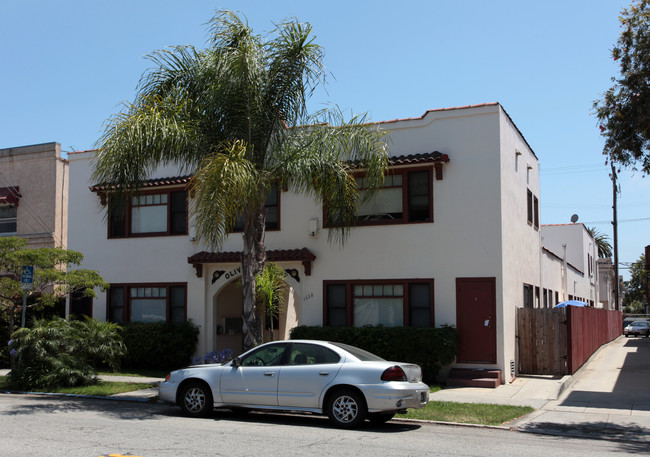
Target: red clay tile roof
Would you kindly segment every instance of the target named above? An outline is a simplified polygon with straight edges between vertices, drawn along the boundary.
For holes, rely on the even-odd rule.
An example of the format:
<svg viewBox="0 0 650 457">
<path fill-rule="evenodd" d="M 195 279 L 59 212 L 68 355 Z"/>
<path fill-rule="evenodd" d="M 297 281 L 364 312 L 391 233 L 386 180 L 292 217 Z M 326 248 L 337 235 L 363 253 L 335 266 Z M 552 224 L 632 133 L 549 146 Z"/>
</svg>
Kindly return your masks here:
<svg viewBox="0 0 650 457">
<path fill-rule="evenodd" d="M 389 157 L 389 161 L 391 165 L 404 165 L 439 162 L 449 163 L 449 156 L 436 151 L 429 153 L 422 153 Z M 192 176 L 188 175 L 187 176 L 171 177 L 149 179 L 143 183 L 142 188 L 146 188 L 184 184 L 188 184 Z M 118 186 L 111 184 L 99 184 L 89 187 L 92 192 L 105 192 L 111 190 L 116 190 Z"/>
<path fill-rule="evenodd" d="M 193 255 L 188 258 L 188 263 L 193 264 L 218 263 L 237 263 L 241 262 L 241 252 L 220 252 L 218 253 L 202 251 Z M 306 248 L 300 249 L 276 250 L 270 250 L 266 252 L 267 260 L 276 262 L 281 261 L 313 261 L 317 258 L 310 250 Z"/>
<path fill-rule="evenodd" d="M 141 187 L 144 188 L 165 186 L 185 184 L 188 184 L 192 176 L 187 176 L 158 178 L 146 180 Z M 114 184 L 98 184 L 93 186 L 90 186 L 90 190 L 94 192 L 104 192 L 110 190 L 115 190 L 119 187 Z"/>
<path fill-rule="evenodd" d="M 391 165 L 400 165 L 415 164 L 431 162 L 440 162 L 449 163 L 449 157 L 447 154 L 443 154 L 437 151 L 429 153 L 421 153 L 408 155 L 404 155 L 393 157 L 389 157 L 389 161 Z"/>
</svg>

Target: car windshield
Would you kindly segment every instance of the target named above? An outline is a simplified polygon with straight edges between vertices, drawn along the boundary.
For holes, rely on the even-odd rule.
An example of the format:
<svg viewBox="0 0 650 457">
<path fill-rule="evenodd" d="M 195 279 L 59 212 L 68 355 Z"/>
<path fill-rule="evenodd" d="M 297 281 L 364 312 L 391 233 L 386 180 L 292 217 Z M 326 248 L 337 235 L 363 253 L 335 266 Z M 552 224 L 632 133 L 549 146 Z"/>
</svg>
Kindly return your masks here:
<svg viewBox="0 0 650 457">
<path fill-rule="evenodd" d="M 643 327 L 647 325 L 647 323 L 645 322 L 641 322 L 641 321 L 639 322 L 634 322 L 630 325 L 634 326 Z"/>
<path fill-rule="evenodd" d="M 329 343 L 340 348 L 348 352 L 361 361 L 385 361 L 384 359 L 376 355 L 364 350 L 348 345 L 342 343 L 334 342 Z"/>
</svg>

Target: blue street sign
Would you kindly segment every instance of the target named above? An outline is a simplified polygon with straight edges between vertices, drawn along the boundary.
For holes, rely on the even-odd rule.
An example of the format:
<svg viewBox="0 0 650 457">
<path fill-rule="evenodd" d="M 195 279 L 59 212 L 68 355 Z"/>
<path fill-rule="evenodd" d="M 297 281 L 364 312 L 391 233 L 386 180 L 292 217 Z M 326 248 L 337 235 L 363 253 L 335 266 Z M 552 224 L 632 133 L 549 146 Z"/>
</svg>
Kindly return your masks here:
<svg viewBox="0 0 650 457">
<path fill-rule="evenodd" d="M 34 266 L 22 266 L 21 287 L 25 290 L 31 290 L 33 285 Z"/>
</svg>

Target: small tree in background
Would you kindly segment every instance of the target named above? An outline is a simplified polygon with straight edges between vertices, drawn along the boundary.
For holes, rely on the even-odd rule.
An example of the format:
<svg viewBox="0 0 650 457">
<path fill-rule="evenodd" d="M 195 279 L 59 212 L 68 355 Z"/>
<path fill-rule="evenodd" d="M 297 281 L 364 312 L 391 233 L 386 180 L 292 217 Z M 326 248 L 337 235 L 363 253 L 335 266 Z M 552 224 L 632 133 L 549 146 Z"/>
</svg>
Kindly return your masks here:
<svg viewBox="0 0 650 457">
<path fill-rule="evenodd" d="M 267 262 L 263 270 L 255 277 L 256 297 L 259 307 L 260 312 L 265 312 L 266 316 L 270 321 L 270 337 L 272 342 L 274 339 L 274 320 L 277 319 L 283 310 L 282 306 L 284 303 L 286 295 L 286 283 L 284 282 L 285 272 L 280 266 L 272 262 Z"/>
<path fill-rule="evenodd" d="M 646 175 L 650 173 L 650 0 L 638 0 L 631 3 L 629 8 L 623 9 L 619 18 L 622 31 L 612 51 L 612 58 L 620 64 L 619 78 L 612 78 L 613 86 L 605 93 L 601 99 L 594 102 L 594 108 L 602 135 L 605 139 L 604 154 L 608 154 L 610 161 L 626 166 L 639 167 Z"/>
<path fill-rule="evenodd" d="M 648 293 L 648 273 L 645 269 L 645 255 L 641 255 L 641 257 L 630 266 L 630 280 L 625 282 L 625 293 L 623 301 L 623 306 L 627 308 L 633 308 L 638 311 L 643 309 L 643 302 Z M 636 311 L 628 311 L 633 313 Z"/>
<path fill-rule="evenodd" d="M 600 232 L 594 227 L 587 227 L 586 229 L 589 233 L 594 239 L 598 250 L 598 258 L 611 258 L 612 254 L 612 247 L 609 241 L 609 237 L 607 235 Z"/>
<path fill-rule="evenodd" d="M 109 286 L 96 271 L 70 268 L 81 264 L 84 256 L 79 252 L 57 248 L 42 248 L 30 249 L 26 240 L 15 237 L 0 237 L 0 271 L 3 275 L 0 279 L 0 312 L 9 322 L 9 335 L 13 334 L 15 326 L 15 319 L 22 308 L 24 291 L 21 287 L 22 266 L 29 265 L 34 267 L 33 287 L 28 292 L 28 306 L 37 308 L 55 305 L 62 298 L 72 292 L 81 292 L 87 296 L 95 297 L 94 288 L 106 290 Z"/>
<path fill-rule="evenodd" d="M 83 258 L 82 254 L 78 252 L 59 248 L 44 248 L 30 249 L 26 240 L 14 237 L 1 237 L 0 242 L 0 319 L 6 323 L 6 335 L 7 339 L 11 338 L 16 326 L 16 319 L 20 319 L 23 306 L 24 291 L 21 287 L 22 266 L 29 265 L 34 266 L 33 288 L 27 292 L 27 308 L 42 309 L 54 306 L 70 292 L 80 292 L 88 296 L 95 296 L 94 287 L 104 290 L 109 286 L 96 271 L 80 269 L 74 270 L 70 267 L 80 264 Z M 10 358 L 10 365 L 14 368 L 14 358 Z M 2 350 L 6 353 L 7 346 L 3 345 Z"/>
</svg>

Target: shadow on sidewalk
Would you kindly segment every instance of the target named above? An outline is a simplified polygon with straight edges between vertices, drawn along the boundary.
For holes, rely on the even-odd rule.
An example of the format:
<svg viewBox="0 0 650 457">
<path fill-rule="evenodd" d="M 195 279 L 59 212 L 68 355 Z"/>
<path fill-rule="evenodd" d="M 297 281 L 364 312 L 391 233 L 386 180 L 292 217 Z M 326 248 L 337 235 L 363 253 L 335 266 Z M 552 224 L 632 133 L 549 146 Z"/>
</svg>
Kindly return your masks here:
<svg viewBox="0 0 650 457">
<path fill-rule="evenodd" d="M 628 453 L 650 454 L 650 435 L 647 429 L 641 426 L 615 424 L 601 421 L 599 422 L 591 422 L 564 424 L 552 422 L 539 422 L 526 424 L 519 429 L 528 432 L 578 438 L 597 439 L 620 442 L 621 451 Z"/>
</svg>

